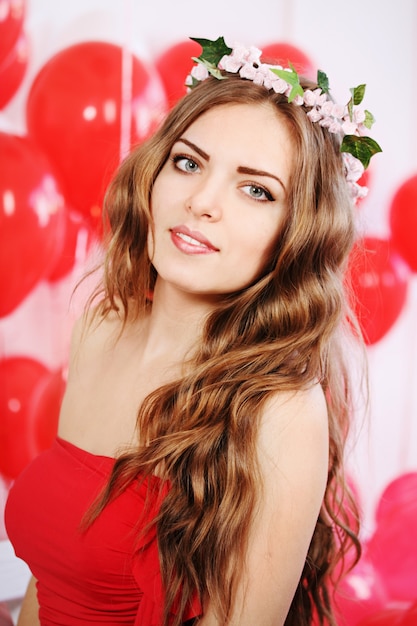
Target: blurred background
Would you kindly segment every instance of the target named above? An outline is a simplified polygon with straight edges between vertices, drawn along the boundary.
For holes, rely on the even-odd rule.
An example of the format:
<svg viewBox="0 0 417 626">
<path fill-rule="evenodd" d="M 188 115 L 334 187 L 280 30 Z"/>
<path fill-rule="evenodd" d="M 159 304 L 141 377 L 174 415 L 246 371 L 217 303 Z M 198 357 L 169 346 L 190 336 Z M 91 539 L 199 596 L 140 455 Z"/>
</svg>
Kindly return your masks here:
<svg viewBox="0 0 417 626">
<path fill-rule="evenodd" d="M 25 565 L 15 558 L 4 529 L 2 514 L 9 486 L 31 459 L 50 445 L 54 437 L 64 385 L 69 340 L 73 322 L 80 313 L 90 286 L 88 281 L 72 296 L 77 280 L 100 259 L 100 219 L 103 194 L 111 174 L 133 144 L 145 140 L 184 90 L 183 83 L 200 48 L 188 40 L 189 36 L 214 39 L 223 34 L 229 45 L 236 41 L 259 46 L 268 58 L 292 62 L 299 71 L 314 78 L 318 68 L 326 71 L 336 101 L 348 102 L 350 88 L 366 82 L 365 105 L 377 119 L 371 133 L 384 150 L 373 158 L 364 180 L 370 191 L 357 207 L 360 238 L 367 252 L 351 264 L 351 275 L 369 362 L 371 402 L 367 414 L 355 426 L 347 462 L 351 479 L 362 507 L 364 557 L 345 582 L 340 623 L 349 626 L 417 624 L 417 330 L 417 25 L 416 0 L 314 0 L 259 0 L 255 3 L 215 0 L 208 3 L 162 0 L 147 3 L 136 0 L 0 0 L 0 603 L 6 625 L 14 619 L 29 575 Z"/>
</svg>

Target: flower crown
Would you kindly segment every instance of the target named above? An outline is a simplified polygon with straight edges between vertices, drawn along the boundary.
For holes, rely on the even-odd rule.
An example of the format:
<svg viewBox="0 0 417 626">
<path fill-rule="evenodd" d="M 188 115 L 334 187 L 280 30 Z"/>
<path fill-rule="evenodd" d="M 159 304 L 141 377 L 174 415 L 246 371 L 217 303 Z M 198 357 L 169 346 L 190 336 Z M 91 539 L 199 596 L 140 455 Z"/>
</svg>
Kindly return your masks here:
<svg viewBox="0 0 417 626">
<path fill-rule="evenodd" d="M 368 188 L 357 184 L 364 171 L 368 167 L 371 157 L 378 152 L 382 151 L 378 143 L 367 135 L 375 120 L 371 113 L 358 107 L 364 97 L 366 85 L 362 84 L 350 90 L 351 98 L 345 106 L 334 103 L 329 94 L 329 82 L 325 73 L 319 69 L 317 76 L 317 89 L 305 89 L 300 85 L 299 76 L 292 65 L 288 68 L 261 63 L 261 50 L 253 46 L 247 48 L 239 43 L 230 48 L 221 36 L 216 40 L 190 38 L 202 46 L 201 56 L 192 58 L 196 63 L 186 81 L 186 85 L 191 89 L 211 75 L 220 81 L 227 78 L 222 72 L 239 73 L 241 78 L 251 80 L 256 84 L 285 95 L 291 104 L 308 107 L 307 117 L 313 122 L 327 129 L 330 133 L 339 134 L 342 138 L 340 149 L 343 154 L 346 180 L 352 197 L 354 201 L 365 196 Z"/>
</svg>

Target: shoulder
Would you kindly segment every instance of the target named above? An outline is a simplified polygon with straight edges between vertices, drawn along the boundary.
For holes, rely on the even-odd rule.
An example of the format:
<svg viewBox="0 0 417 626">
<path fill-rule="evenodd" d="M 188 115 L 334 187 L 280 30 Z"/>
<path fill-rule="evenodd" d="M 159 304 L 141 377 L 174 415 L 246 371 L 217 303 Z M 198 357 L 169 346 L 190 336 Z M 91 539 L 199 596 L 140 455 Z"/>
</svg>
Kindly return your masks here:
<svg viewBox="0 0 417 626">
<path fill-rule="evenodd" d="M 307 389 L 293 392 L 277 393 L 269 399 L 262 414 L 258 440 L 258 457 L 260 470 L 267 497 L 271 503 L 279 504 L 282 499 L 292 503 L 305 517 L 315 521 L 319 511 L 327 483 L 329 442 L 327 405 L 321 386 L 317 384 Z"/>
<path fill-rule="evenodd" d="M 261 448 L 273 455 L 278 445 L 282 452 L 282 448 L 286 449 L 288 445 L 297 447 L 305 442 L 310 445 L 314 442 L 328 445 L 328 419 L 327 406 L 323 391 L 319 384 L 315 384 L 308 388 L 296 391 L 280 392 L 270 397 L 266 403 L 261 416 L 259 443 Z"/>
<path fill-rule="evenodd" d="M 70 360 L 70 369 L 81 359 L 89 356 L 92 358 L 110 341 L 114 338 L 117 338 L 117 334 L 121 332 L 122 327 L 122 323 L 117 313 L 112 312 L 105 316 L 95 309 L 89 309 L 75 321 L 72 329 L 69 360 Z"/>
</svg>

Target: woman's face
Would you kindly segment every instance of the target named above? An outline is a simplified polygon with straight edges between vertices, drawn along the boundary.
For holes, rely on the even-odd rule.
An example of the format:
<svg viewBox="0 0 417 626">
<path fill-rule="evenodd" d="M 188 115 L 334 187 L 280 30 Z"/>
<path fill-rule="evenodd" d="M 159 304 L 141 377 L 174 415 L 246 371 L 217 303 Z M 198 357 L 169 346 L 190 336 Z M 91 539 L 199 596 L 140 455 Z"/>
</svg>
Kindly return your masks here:
<svg viewBox="0 0 417 626">
<path fill-rule="evenodd" d="M 205 297 L 234 292 L 248 286 L 260 275 L 276 242 L 286 209 L 286 199 L 293 158 L 293 147 L 288 129 L 270 103 L 258 104 L 235 104 L 218 106 L 205 113 L 192 124 L 174 144 L 168 159 L 157 178 L 152 191 L 151 206 L 154 222 L 154 238 L 150 233 L 148 242 L 149 256 L 158 274 L 157 282 L 164 281 L 177 289 Z"/>
</svg>

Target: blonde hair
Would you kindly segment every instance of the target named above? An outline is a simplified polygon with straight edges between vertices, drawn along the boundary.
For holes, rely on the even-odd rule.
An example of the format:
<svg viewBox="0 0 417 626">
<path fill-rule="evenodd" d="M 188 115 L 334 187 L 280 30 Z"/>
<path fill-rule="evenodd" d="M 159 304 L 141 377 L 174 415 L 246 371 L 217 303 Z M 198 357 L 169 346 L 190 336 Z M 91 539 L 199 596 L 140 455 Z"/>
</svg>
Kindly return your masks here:
<svg viewBox="0 0 417 626">
<path fill-rule="evenodd" d="M 299 390 L 320 381 L 329 407 L 330 456 L 327 489 L 300 583 L 286 621 L 286 625 L 309 626 L 315 611 L 321 623 L 336 624 L 328 591 L 330 575 L 352 543 L 359 553 L 358 528 L 348 528 L 346 502 L 351 508 L 344 473 L 344 449 L 350 423 L 352 407 L 348 369 L 344 361 L 344 344 L 349 313 L 345 295 L 343 273 L 355 235 L 353 210 L 344 176 L 338 138 L 307 118 L 305 108 L 288 103 L 285 97 L 230 74 L 226 80 L 207 79 L 179 102 L 153 137 L 131 153 L 121 166 L 108 191 L 105 207 L 111 235 L 104 267 L 103 293 L 98 313 L 104 316 L 121 305 L 123 320 L 140 318 L 151 305 L 149 297 L 157 277 L 147 254 L 147 233 L 152 224 L 150 201 L 153 184 L 169 155 L 172 145 L 197 118 L 212 108 L 233 103 L 260 104 L 270 102 L 289 128 L 296 157 L 288 188 L 288 210 L 272 257 L 259 280 L 241 291 L 226 295 L 207 319 L 200 344 L 184 377 L 151 393 L 138 408 L 138 422 L 142 439 L 137 450 L 118 459 L 105 493 L 94 515 L 135 478 L 151 474 L 162 463 L 171 486 L 155 520 L 163 581 L 166 589 L 164 624 L 170 623 L 170 608 L 178 601 L 179 612 L 171 624 L 181 624 L 181 613 L 194 594 L 211 600 L 223 624 L 228 622 L 237 582 L 236 573 L 242 569 L 249 527 L 256 502 L 259 482 L 256 453 L 258 418 L 269 395 L 281 390 Z"/>
</svg>

